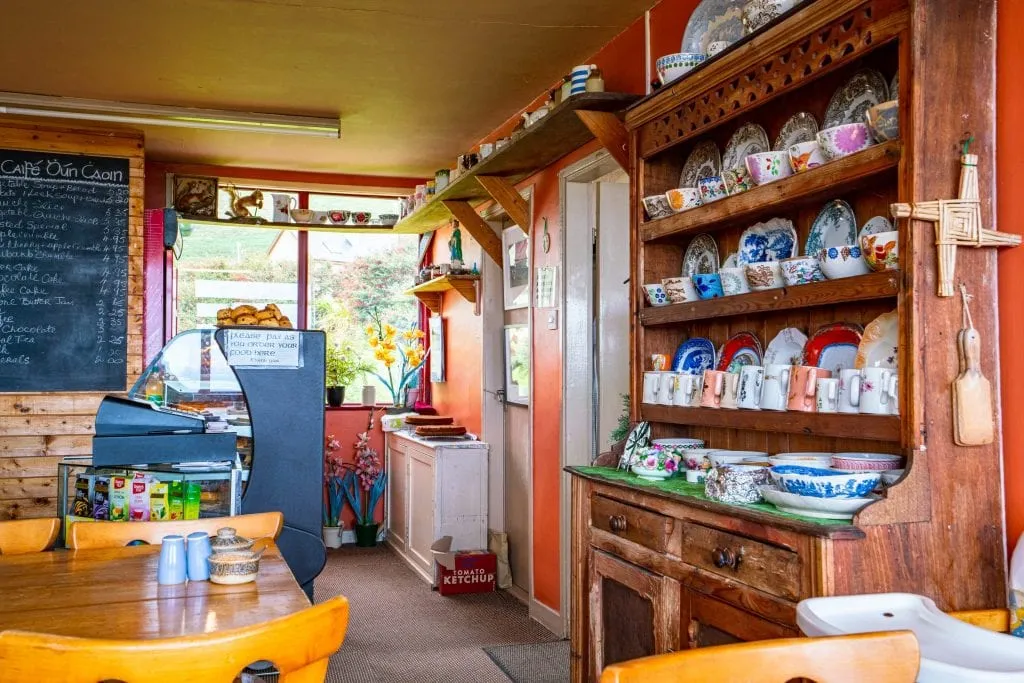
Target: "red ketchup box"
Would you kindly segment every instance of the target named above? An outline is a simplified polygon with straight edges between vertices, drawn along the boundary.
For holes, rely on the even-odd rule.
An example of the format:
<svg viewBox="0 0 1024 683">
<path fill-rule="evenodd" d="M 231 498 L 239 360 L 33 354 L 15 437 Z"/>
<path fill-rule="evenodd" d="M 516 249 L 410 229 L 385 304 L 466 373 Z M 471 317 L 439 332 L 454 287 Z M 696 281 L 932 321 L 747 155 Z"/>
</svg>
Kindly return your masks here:
<svg viewBox="0 0 1024 683">
<path fill-rule="evenodd" d="M 439 592 L 442 596 L 458 594 L 490 592 L 495 591 L 497 562 L 495 553 L 486 551 L 460 551 L 449 555 L 453 558 L 453 565 L 450 569 L 439 561 L 437 565 L 437 585 Z"/>
</svg>

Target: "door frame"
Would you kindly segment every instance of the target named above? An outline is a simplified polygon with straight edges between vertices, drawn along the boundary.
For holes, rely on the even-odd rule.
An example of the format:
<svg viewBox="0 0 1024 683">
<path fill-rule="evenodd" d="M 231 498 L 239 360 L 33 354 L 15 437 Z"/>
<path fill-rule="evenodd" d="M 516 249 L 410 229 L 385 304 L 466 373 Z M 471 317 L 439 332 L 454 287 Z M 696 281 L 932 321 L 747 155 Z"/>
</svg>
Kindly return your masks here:
<svg viewBox="0 0 1024 683">
<path fill-rule="evenodd" d="M 562 253 L 561 270 L 564 275 L 561 306 L 563 314 L 561 329 L 563 386 L 561 452 L 560 470 L 568 466 L 591 464 L 590 454 L 569 449 L 570 442 L 583 439 L 593 450 L 592 433 L 594 419 L 592 371 L 594 360 L 591 350 L 593 346 L 593 238 L 596 227 L 592 221 L 596 214 L 596 193 L 588 190 L 586 206 L 569 206 L 569 183 L 590 184 L 622 168 L 606 150 L 602 149 L 567 167 L 559 173 Z M 559 635 L 569 633 L 570 610 L 568 603 L 572 576 L 571 555 L 571 479 L 563 470 L 560 487 L 560 546 L 561 584 L 559 616 L 562 628 Z M 589 239 L 569 240 L 569 223 L 577 224 L 581 212 L 590 226 Z M 584 340 L 568 344 L 569 330 L 583 330 Z M 583 274 L 583 282 L 578 286 L 570 286 L 569 272 Z M 570 381 L 570 376 L 585 377 L 582 382 Z M 585 320 L 581 319 L 581 309 L 588 312 Z"/>
</svg>

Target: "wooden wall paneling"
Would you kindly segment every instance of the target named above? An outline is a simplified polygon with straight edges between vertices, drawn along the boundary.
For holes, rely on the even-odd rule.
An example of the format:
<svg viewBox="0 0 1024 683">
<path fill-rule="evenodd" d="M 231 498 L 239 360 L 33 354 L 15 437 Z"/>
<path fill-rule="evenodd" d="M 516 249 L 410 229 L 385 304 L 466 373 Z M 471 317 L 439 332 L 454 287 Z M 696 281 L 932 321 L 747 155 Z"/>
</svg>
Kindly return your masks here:
<svg viewBox="0 0 1024 683">
<path fill-rule="evenodd" d="M 93 392 L 0 394 L 0 519 L 52 516 L 56 513 L 56 463 L 63 456 L 90 454 L 95 412 L 103 394 Z M 142 372 L 143 362 L 141 334 L 143 309 L 142 274 L 144 157 L 142 135 L 127 131 L 115 131 L 86 128 L 61 128 L 24 122 L 0 120 L 0 148 L 125 157 L 129 160 L 128 287 L 127 325 L 128 335 L 126 391 Z"/>
</svg>

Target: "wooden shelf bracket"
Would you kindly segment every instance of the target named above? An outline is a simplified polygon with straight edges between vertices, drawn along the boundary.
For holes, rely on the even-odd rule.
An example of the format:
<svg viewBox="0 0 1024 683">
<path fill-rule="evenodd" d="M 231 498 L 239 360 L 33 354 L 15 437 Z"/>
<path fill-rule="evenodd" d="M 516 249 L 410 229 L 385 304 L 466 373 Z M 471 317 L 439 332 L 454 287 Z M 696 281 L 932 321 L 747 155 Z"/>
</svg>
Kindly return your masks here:
<svg viewBox="0 0 1024 683">
<path fill-rule="evenodd" d="M 486 176 L 480 175 L 477 179 L 490 196 L 505 210 L 511 220 L 528 235 L 531 227 L 531 218 L 529 212 L 529 205 L 513 185 L 503 178 L 496 176 Z"/>
<path fill-rule="evenodd" d="M 615 113 L 585 110 L 577 110 L 576 114 L 590 131 L 608 151 L 620 166 L 629 174 L 630 170 L 628 147 L 628 133 L 624 124 Z"/>
<path fill-rule="evenodd" d="M 496 264 L 500 266 L 503 264 L 502 246 L 501 239 L 487 222 L 483 220 L 471 205 L 465 201 L 444 200 L 443 204 L 481 246 L 485 253 L 489 255 Z"/>
</svg>

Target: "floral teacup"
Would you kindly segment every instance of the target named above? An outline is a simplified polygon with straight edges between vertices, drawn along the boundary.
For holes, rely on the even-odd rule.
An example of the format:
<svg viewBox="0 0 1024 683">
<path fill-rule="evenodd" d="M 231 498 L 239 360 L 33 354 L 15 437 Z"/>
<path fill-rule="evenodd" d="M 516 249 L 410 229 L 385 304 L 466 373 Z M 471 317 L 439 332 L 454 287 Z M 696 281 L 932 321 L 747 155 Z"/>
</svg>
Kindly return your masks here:
<svg viewBox="0 0 1024 683">
<path fill-rule="evenodd" d="M 762 291 L 779 288 L 783 287 L 785 283 L 782 276 L 781 267 L 779 261 L 771 261 L 749 264 L 746 267 L 746 276 L 751 290 L 756 291 Z"/>
<path fill-rule="evenodd" d="M 753 180 L 757 185 L 761 185 L 773 182 L 791 176 L 793 172 L 788 151 L 770 151 L 746 156 L 745 162 Z"/>
<path fill-rule="evenodd" d="M 721 277 L 718 273 L 708 273 L 704 274 L 694 274 L 691 279 L 700 299 L 710 299 L 724 296 Z"/>
<path fill-rule="evenodd" d="M 898 251 L 898 231 L 888 231 L 861 236 L 861 247 L 865 260 L 873 271 L 895 270 L 899 268 Z"/>
<path fill-rule="evenodd" d="M 827 162 L 819 144 L 816 140 L 795 144 L 789 148 L 789 154 L 793 168 L 796 173 L 800 173 L 822 165 Z"/>
<path fill-rule="evenodd" d="M 738 167 L 724 172 L 723 176 L 730 195 L 735 195 L 752 189 L 755 185 L 750 175 L 749 170 L 745 167 Z"/>
<path fill-rule="evenodd" d="M 872 135 L 866 123 L 852 123 L 833 127 L 820 131 L 817 136 L 817 140 L 826 159 L 835 160 L 855 153 L 867 148 L 873 144 Z"/>
<path fill-rule="evenodd" d="M 663 306 L 668 305 L 669 301 L 665 288 L 660 284 L 647 284 L 643 285 L 648 302 L 653 306 Z"/>
<path fill-rule="evenodd" d="M 862 257 L 862 248 L 855 246 L 844 245 L 823 248 L 818 255 L 820 267 L 828 279 L 839 279 L 870 273 L 870 269 Z"/>
<path fill-rule="evenodd" d="M 677 277 L 673 278 L 666 278 L 661 281 L 670 302 L 674 304 L 695 301 L 699 299 L 699 297 L 691 279 L 688 277 Z"/>
<path fill-rule="evenodd" d="M 813 257 L 802 256 L 785 259 L 779 262 L 782 270 L 783 279 L 787 285 L 793 286 L 822 281 L 826 279 L 821 269 L 817 258 Z"/>
<path fill-rule="evenodd" d="M 698 185 L 703 203 L 707 204 L 726 197 L 728 193 L 725 182 L 721 176 L 712 176 L 698 179 Z"/>
<path fill-rule="evenodd" d="M 703 202 L 699 188 L 676 188 L 666 192 L 666 197 L 671 209 L 675 212 L 679 212 L 696 207 L 701 206 Z"/>
<path fill-rule="evenodd" d="M 668 449 L 657 446 L 652 446 L 641 453 L 637 460 L 632 466 L 632 471 L 640 477 L 647 479 L 666 479 L 671 477 L 679 471 L 680 457 Z"/>
<path fill-rule="evenodd" d="M 750 292 L 744 267 L 737 267 L 735 268 L 723 268 L 719 270 L 719 274 L 724 295 L 729 296 L 748 293 Z"/>
</svg>

